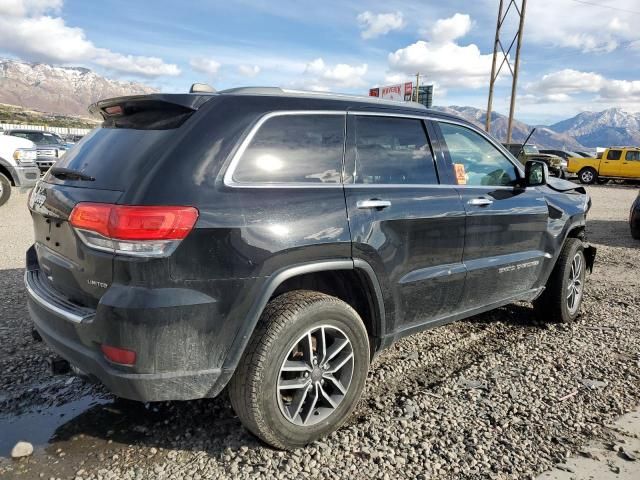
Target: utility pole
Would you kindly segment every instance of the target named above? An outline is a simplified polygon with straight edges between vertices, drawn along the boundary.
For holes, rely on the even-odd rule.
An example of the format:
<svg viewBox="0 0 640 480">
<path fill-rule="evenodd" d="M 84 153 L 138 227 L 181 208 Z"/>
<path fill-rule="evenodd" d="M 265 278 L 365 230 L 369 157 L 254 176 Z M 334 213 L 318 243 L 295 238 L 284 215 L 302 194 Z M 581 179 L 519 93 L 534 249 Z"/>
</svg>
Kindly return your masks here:
<svg viewBox="0 0 640 480">
<path fill-rule="evenodd" d="M 513 119 L 515 111 L 515 103 L 519 70 L 521 46 L 522 42 L 526 7 L 527 0 L 499 0 L 499 6 L 494 45 L 486 121 L 485 128 L 488 133 L 490 129 L 493 99 L 494 93 L 494 85 L 504 65 L 506 64 L 512 76 L 512 83 L 506 143 L 511 143 Z M 509 47 L 505 50 L 501 37 L 502 30 L 505 20 L 510 12 L 515 12 L 511 15 L 518 15 L 519 19 L 518 24 L 518 29 L 510 42 Z M 515 45 L 516 47 L 515 60 L 512 66 L 509 55 Z M 500 50 L 502 59 L 500 64 L 497 68 L 497 62 Z M 508 2 L 507 9 L 503 11 L 504 1 Z"/>
<path fill-rule="evenodd" d="M 419 89 L 420 79 L 420 75 L 419 71 L 416 75 L 415 101 L 415 102 L 419 103 Z"/>
</svg>

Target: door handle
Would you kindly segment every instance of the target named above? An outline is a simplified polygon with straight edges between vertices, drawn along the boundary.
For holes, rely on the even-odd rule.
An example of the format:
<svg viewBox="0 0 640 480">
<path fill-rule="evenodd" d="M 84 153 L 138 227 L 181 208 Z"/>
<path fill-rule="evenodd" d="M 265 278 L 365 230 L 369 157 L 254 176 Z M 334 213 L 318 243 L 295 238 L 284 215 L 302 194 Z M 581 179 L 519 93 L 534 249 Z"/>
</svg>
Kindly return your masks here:
<svg viewBox="0 0 640 480">
<path fill-rule="evenodd" d="M 358 201 L 356 205 L 358 209 L 369 209 L 373 208 L 380 209 L 386 208 L 391 206 L 391 202 L 386 200 L 370 199 L 372 200 L 368 200 Z"/>
<path fill-rule="evenodd" d="M 493 204 L 493 200 L 492 200 L 485 198 L 474 198 L 470 200 L 469 199 L 468 204 L 474 206 L 488 206 L 492 204 Z"/>
</svg>

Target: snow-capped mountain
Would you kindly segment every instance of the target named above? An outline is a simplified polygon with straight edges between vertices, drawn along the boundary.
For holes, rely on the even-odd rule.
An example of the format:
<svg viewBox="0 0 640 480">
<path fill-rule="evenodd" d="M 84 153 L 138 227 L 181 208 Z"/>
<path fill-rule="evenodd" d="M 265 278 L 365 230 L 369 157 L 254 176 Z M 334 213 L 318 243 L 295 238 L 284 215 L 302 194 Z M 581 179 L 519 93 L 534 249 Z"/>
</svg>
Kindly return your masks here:
<svg viewBox="0 0 640 480">
<path fill-rule="evenodd" d="M 16 105 L 45 112 L 82 116 L 90 116 L 86 108 L 91 104 L 100 99 L 118 96 L 151 93 L 158 90 L 140 83 L 119 81 L 105 78 L 86 68 L 74 67 L 55 67 L 50 65 L 37 63 L 33 64 L 14 60 L 0 60 L 0 103 Z"/>
<path fill-rule="evenodd" d="M 529 141 L 541 147 L 569 150 L 580 150 L 584 148 L 574 137 L 565 133 L 555 131 L 548 127 L 542 126 L 536 126 L 536 131 Z M 486 111 L 481 109 L 470 107 L 450 106 L 448 107 L 433 107 L 437 110 L 447 113 L 460 116 L 477 125 L 484 129 L 486 116 Z M 501 141 L 506 141 L 508 118 L 504 115 L 492 111 L 491 131 L 492 135 Z M 523 142 L 529 134 L 533 127 L 514 119 L 513 125 L 512 138 L 513 143 Z"/>
<path fill-rule="evenodd" d="M 620 108 L 611 108 L 600 112 L 583 112 L 571 118 L 557 123 L 548 127 L 555 131 L 564 133 L 575 137 L 579 142 L 588 147 L 618 145 L 640 145 L 640 113 L 629 113 Z"/>
</svg>

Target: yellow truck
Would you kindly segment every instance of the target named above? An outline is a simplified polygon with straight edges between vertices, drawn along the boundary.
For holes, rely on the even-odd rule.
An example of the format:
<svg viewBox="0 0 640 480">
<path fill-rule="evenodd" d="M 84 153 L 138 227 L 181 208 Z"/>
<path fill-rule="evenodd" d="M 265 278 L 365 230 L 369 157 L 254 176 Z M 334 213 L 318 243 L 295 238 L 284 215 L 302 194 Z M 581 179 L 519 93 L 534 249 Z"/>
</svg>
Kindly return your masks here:
<svg viewBox="0 0 640 480">
<path fill-rule="evenodd" d="M 579 181 L 585 184 L 592 184 L 596 182 L 602 182 L 611 179 L 636 180 L 640 180 L 640 147 L 610 147 L 605 150 L 600 158 L 595 158 L 571 157 L 567 160 L 567 172 L 577 174 Z"/>
</svg>

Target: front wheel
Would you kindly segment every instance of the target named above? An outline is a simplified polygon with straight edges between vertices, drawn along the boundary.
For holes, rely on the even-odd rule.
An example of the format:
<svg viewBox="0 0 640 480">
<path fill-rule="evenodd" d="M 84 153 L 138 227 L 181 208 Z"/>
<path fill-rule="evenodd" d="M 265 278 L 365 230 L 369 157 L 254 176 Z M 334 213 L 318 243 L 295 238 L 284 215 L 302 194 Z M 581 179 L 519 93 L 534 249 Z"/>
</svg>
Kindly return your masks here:
<svg viewBox="0 0 640 480">
<path fill-rule="evenodd" d="M 592 184 L 596 182 L 598 177 L 597 172 L 592 168 L 588 167 L 583 169 L 579 171 L 578 177 L 581 183 L 586 184 Z"/>
<path fill-rule="evenodd" d="M 4 174 L 0 173 L 0 206 L 6 203 L 10 197 L 11 193 L 11 182 Z"/>
<path fill-rule="evenodd" d="M 568 238 L 564 246 L 548 281 L 545 289 L 541 296 L 534 301 L 534 307 L 538 314 L 545 320 L 557 321 L 570 324 L 579 314 L 583 296 L 587 267 L 582 240 L 575 238 Z"/>
<path fill-rule="evenodd" d="M 355 407 L 366 380 L 369 364 L 369 345 L 367 332 L 358 314 L 347 304 L 339 299 L 318 292 L 301 290 L 282 294 L 268 304 L 237 369 L 229 385 L 229 394 L 232 406 L 245 427 L 262 440 L 276 448 L 293 449 L 303 446 L 334 431 L 346 420 Z"/>
</svg>

